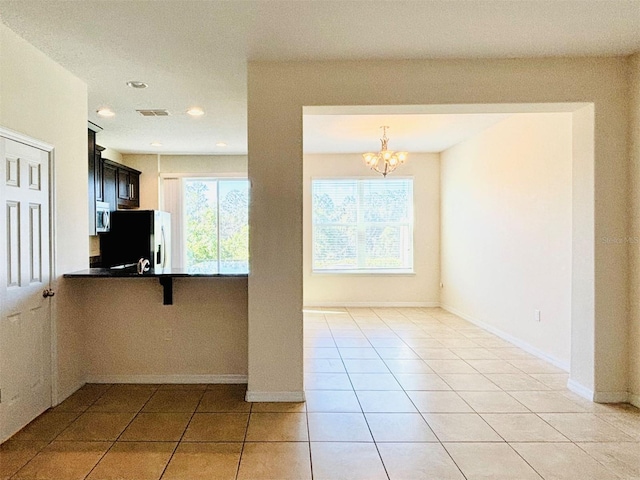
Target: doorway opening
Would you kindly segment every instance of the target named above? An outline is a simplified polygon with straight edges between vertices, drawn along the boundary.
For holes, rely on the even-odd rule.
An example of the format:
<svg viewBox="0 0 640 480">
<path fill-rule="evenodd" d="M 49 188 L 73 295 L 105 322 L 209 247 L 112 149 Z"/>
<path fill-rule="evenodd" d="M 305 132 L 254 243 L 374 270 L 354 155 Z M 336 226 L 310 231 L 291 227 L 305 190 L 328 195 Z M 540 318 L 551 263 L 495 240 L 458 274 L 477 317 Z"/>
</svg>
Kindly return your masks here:
<svg viewBox="0 0 640 480">
<path fill-rule="evenodd" d="M 594 143 L 574 122 L 574 113 L 591 107 L 580 104 L 499 105 L 303 107 L 303 303 L 305 307 L 305 368 L 308 375 L 306 386 L 317 384 L 318 373 L 331 373 L 332 368 L 349 374 L 339 344 L 374 350 L 345 352 L 349 355 L 369 355 L 377 361 L 375 344 L 404 349 L 395 353 L 414 359 L 416 352 L 398 333 L 420 329 L 418 318 L 429 328 L 421 329 L 424 341 L 417 341 L 425 356 L 445 357 L 430 360 L 500 360 L 485 347 L 518 348 L 530 355 L 532 372 L 555 374 L 554 381 L 566 385 L 572 365 L 572 310 L 576 299 L 572 297 L 574 228 L 573 177 L 577 153 L 573 147 L 578 139 Z M 393 201 L 378 188 L 373 207 L 358 203 L 358 182 L 378 184 L 403 179 L 412 182 L 412 244 L 408 247 L 393 224 L 359 223 L 368 207 L 387 214 Z M 361 265 L 359 248 L 373 254 L 382 242 L 388 254 L 410 247 L 412 263 L 407 271 L 366 268 L 319 269 L 328 257 L 338 265 Z M 385 178 L 367 168 L 362 159 L 363 152 L 378 151 L 377 136 L 380 125 L 389 126 L 389 149 L 410 152 L 406 163 Z M 448 327 L 470 328 L 468 334 L 486 338 L 439 341 L 427 332 L 436 319 L 446 338 Z M 375 326 L 384 327 L 381 333 L 366 330 Z M 569 386 L 583 394 L 578 385 L 569 381 Z M 391 328 L 385 318 L 398 326 L 399 332 Z M 373 341 L 378 334 L 388 341 Z M 471 367 L 470 373 L 482 373 Z"/>
</svg>

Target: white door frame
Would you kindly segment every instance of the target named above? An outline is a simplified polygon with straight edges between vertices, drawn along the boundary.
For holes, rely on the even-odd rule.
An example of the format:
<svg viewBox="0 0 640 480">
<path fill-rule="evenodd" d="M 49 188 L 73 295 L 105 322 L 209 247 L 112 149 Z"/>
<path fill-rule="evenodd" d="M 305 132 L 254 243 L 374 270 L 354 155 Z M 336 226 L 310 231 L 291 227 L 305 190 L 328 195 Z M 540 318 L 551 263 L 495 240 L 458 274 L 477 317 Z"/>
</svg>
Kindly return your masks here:
<svg viewBox="0 0 640 480">
<path fill-rule="evenodd" d="M 16 131 L 0 126 L 0 136 L 41 150 L 48 154 L 49 162 L 49 264 L 50 273 L 49 278 L 49 286 L 55 290 L 56 282 L 56 274 L 55 267 L 56 263 L 55 206 L 55 147 L 48 143 L 31 137 Z M 54 296 L 49 303 L 50 306 L 51 338 L 50 352 L 51 356 L 51 407 L 58 403 L 58 376 L 57 353 L 56 304 Z"/>
</svg>

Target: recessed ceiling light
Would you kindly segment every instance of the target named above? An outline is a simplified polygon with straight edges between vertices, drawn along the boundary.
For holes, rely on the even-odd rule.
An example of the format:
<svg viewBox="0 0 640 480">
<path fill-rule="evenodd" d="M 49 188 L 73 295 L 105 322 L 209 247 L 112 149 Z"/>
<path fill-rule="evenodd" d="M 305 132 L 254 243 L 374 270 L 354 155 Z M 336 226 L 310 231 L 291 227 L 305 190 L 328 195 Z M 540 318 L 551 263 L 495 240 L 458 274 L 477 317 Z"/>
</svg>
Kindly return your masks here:
<svg viewBox="0 0 640 480">
<path fill-rule="evenodd" d="M 215 146 L 222 147 L 226 147 L 227 145 L 227 143 L 223 142 L 219 142 L 215 144 L 217 145 Z"/>
<path fill-rule="evenodd" d="M 198 107 L 192 107 L 188 109 L 186 113 L 191 116 L 200 116 L 204 115 L 204 111 L 202 108 Z"/>
<path fill-rule="evenodd" d="M 111 117 L 115 115 L 115 111 L 114 113 L 110 108 L 104 107 L 99 109 L 95 112 L 100 116 L 105 117 Z"/>
<path fill-rule="evenodd" d="M 143 89 L 148 87 L 148 84 L 144 83 L 146 82 L 136 81 L 129 81 L 125 84 L 128 86 L 132 88 L 139 89 Z"/>
<path fill-rule="evenodd" d="M 153 147 L 162 147 L 163 145 L 162 143 L 158 142 L 153 142 L 149 144 Z"/>
</svg>

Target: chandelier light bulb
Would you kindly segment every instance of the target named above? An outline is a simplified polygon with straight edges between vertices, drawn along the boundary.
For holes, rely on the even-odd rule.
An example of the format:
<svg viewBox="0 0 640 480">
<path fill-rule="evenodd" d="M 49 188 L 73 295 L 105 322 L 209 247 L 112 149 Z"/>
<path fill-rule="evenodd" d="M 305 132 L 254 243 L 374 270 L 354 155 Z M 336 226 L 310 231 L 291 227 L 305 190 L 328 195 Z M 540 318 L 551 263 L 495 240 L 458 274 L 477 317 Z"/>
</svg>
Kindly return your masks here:
<svg viewBox="0 0 640 480">
<path fill-rule="evenodd" d="M 395 152 L 388 149 L 388 138 L 386 135 L 386 130 L 390 127 L 386 126 L 380 126 L 383 130 L 383 137 L 380 139 L 381 143 L 381 150 L 377 153 L 367 153 L 363 154 L 364 161 L 366 166 L 379 173 L 384 177 L 396 169 L 398 165 L 404 164 L 408 156 L 408 152 Z"/>
</svg>

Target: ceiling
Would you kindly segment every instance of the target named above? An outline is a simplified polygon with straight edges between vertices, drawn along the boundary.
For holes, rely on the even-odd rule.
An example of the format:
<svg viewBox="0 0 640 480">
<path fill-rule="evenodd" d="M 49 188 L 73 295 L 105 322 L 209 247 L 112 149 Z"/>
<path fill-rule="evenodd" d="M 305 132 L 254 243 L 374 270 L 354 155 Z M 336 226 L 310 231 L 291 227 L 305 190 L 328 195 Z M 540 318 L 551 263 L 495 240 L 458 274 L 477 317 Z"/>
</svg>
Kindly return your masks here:
<svg viewBox="0 0 640 480">
<path fill-rule="evenodd" d="M 181 0 L 108 1 L 94 0 L 0 0 L 0 18 L 7 26 L 87 83 L 89 95 L 89 119 L 103 127 L 99 142 L 124 153 L 246 154 L 247 150 L 246 73 L 247 60 L 417 59 L 424 58 L 497 58 L 549 56 L 626 55 L 640 50 L 640 0 L 464 0 L 373 1 L 357 0 Z M 361 124 L 343 128 L 345 118 L 317 119 L 318 137 L 313 152 L 323 145 L 338 144 L 346 131 L 360 132 L 361 138 L 351 143 L 353 149 L 368 150 L 378 147 L 380 119 L 362 119 Z M 141 117 L 135 109 L 164 108 L 172 114 L 167 117 Z M 411 141 L 438 142 L 422 131 L 417 139 L 407 140 L 407 150 L 432 151 Z M 390 148 L 406 136 L 395 123 L 389 132 Z M 206 115 L 193 119 L 184 112 L 191 106 L 203 107 Z M 129 80 L 145 81 L 150 86 L 142 91 L 125 86 Z M 107 106 L 117 114 L 111 118 L 97 117 L 96 109 Z M 439 134 L 450 119 L 439 118 Z M 432 125 L 435 120 L 424 118 L 421 123 Z M 162 147 L 150 147 L 151 142 L 162 142 Z M 460 119 L 460 126 L 473 119 Z M 224 141 L 227 147 L 215 146 Z"/>
<path fill-rule="evenodd" d="M 303 144 L 305 153 L 353 153 L 376 152 L 380 150 L 383 132 L 380 126 L 387 126 L 388 148 L 395 151 L 422 152 L 441 152 L 507 118 L 510 114 L 410 114 L 310 115 L 303 115 Z"/>
</svg>

